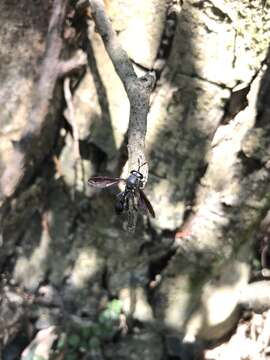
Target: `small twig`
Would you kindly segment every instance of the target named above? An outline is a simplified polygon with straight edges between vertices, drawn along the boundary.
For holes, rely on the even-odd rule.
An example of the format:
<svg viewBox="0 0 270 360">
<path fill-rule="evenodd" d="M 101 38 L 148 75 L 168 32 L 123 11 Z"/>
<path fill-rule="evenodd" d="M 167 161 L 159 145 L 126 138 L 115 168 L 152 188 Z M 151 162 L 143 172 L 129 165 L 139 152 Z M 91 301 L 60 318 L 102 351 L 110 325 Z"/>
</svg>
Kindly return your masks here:
<svg viewBox="0 0 270 360">
<path fill-rule="evenodd" d="M 75 177 L 75 186 L 76 184 L 78 170 L 78 166 L 81 160 L 79 144 L 79 131 L 77 123 L 75 117 L 75 111 L 73 102 L 72 98 L 72 94 L 70 88 L 70 78 L 66 77 L 64 81 L 64 95 L 67 106 L 67 108 L 64 114 L 65 117 L 70 125 L 72 129 L 74 145 L 74 151 L 75 161 L 74 165 Z M 75 187 L 74 189 L 73 200 L 75 199 Z"/>
<path fill-rule="evenodd" d="M 62 77 L 67 75 L 81 67 L 87 64 L 87 57 L 86 55 L 82 50 L 78 50 L 72 58 L 68 60 L 64 61 L 59 61 L 58 68 L 58 77 Z"/>
<path fill-rule="evenodd" d="M 151 91 L 155 82 L 155 75 L 152 71 L 140 78 L 137 77 L 135 73 L 131 62 L 128 57 L 127 53 L 123 50 L 120 44 L 104 9 L 104 4 L 102 0 L 89 0 L 93 16 L 97 29 L 103 40 L 107 52 L 113 64 L 115 69 L 125 88 L 130 104 L 130 111 L 128 133 L 128 147 L 129 169 L 130 171 L 138 168 L 138 163 L 142 164 L 146 162 L 145 151 L 145 139 L 147 123 L 147 116 L 149 109 L 149 102 Z M 148 176 L 148 166 L 147 164 L 141 168 L 141 170 L 146 184 Z"/>
<path fill-rule="evenodd" d="M 70 88 L 70 78 L 66 77 L 64 81 L 64 95 L 67 106 L 67 110 L 65 113 L 65 117 L 70 125 L 72 129 L 74 142 L 74 148 L 75 158 L 77 161 L 80 157 L 79 144 L 79 131 L 75 118 L 75 112 L 73 103 L 72 98 L 72 96 Z"/>
<path fill-rule="evenodd" d="M 239 295 L 238 303 L 245 308 L 250 308 L 256 313 L 261 313 L 265 311 L 270 309 L 270 281 L 264 280 L 248 284 L 240 290 Z"/>
</svg>

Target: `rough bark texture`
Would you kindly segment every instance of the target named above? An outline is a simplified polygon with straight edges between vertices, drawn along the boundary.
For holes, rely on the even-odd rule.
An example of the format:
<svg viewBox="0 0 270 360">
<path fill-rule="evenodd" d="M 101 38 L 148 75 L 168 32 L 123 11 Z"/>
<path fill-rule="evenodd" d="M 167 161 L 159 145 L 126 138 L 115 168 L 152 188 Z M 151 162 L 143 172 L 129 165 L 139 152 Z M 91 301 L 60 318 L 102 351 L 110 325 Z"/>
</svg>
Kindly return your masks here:
<svg viewBox="0 0 270 360">
<path fill-rule="evenodd" d="M 1 193 L 6 197 L 12 196 L 19 186 L 21 181 L 25 185 L 33 175 L 34 168 L 34 163 L 41 160 L 48 151 L 45 147 L 51 148 L 53 139 L 48 143 L 48 137 L 56 131 L 52 128 L 48 127 L 49 133 L 47 136 L 42 133 L 48 121 L 45 120 L 51 110 L 50 107 L 56 85 L 56 80 L 58 76 L 57 65 L 58 67 L 60 53 L 62 49 L 62 41 L 61 34 L 65 17 L 67 1 L 59 1 L 54 3 L 52 11 L 53 15 L 49 24 L 46 48 L 40 71 L 40 77 L 34 89 L 31 101 L 31 106 L 25 127 L 22 132 L 21 137 L 14 147 L 9 160 L 9 166 L 7 166 L 1 177 Z M 51 120 L 51 126 L 55 126 L 55 122 Z M 46 137 L 46 144 L 42 143 Z"/>
<path fill-rule="evenodd" d="M 31 323 L 33 332 L 52 325 L 66 324 L 75 329 L 99 324 L 99 315 L 112 298 L 120 300 L 122 305 L 121 335 L 116 330 L 112 337 L 89 336 L 101 342 L 99 350 L 91 348 L 89 358 L 107 358 L 140 359 L 193 358 L 201 349 L 201 340 L 215 340 L 230 332 L 238 321 L 239 306 L 251 306 L 261 311 L 268 307 L 268 298 L 257 292 L 258 297 L 252 298 L 253 288 L 269 287 L 268 283 L 249 285 L 253 241 L 269 208 L 269 152 L 269 95 L 270 77 L 267 53 L 269 37 L 269 4 L 258 1 L 166 1 L 149 1 L 140 12 L 139 1 L 108 1 L 106 8 L 123 47 L 136 64 L 134 79 L 156 68 L 158 81 L 152 93 L 147 124 L 146 145 L 149 173 L 146 191 L 155 209 L 156 218 L 153 222 L 140 217 L 135 235 L 124 233 L 121 219 L 113 213 L 116 190 L 99 192 L 85 186 L 89 176 L 127 172 L 123 165 L 127 157 L 125 148 L 128 125 L 129 103 L 123 86 L 117 75 L 91 19 L 80 1 L 67 15 L 65 23 L 63 10 L 57 36 L 57 49 L 52 51 L 56 64 L 70 57 L 70 46 L 66 40 L 75 32 L 74 38 L 87 54 L 89 66 L 86 71 L 71 77 L 68 82 L 73 94 L 74 117 L 79 134 L 72 133 L 71 126 L 59 121 L 64 107 L 58 72 L 47 65 L 53 77 L 46 88 L 39 75 L 43 74 L 50 45 L 45 46 L 53 7 L 39 2 L 24 7 L 8 1 L 0 2 L 2 52 L 0 76 L 1 127 L 0 156 L 1 182 L 0 265 L 3 276 L 0 306 L 0 324 L 9 318 L 8 329 L 0 334 L 1 344 L 7 346 Z M 25 157 L 22 183 L 12 170 L 22 168 L 13 159 L 14 152 Z M 36 136 L 25 137 L 32 125 L 29 119 L 45 126 L 45 136 L 39 127 Z M 30 155 L 17 150 L 15 141 L 25 145 Z M 78 154 L 74 150 L 74 140 L 79 143 L 81 158 L 78 165 Z M 157 13 L 158 24 L 151 27 L 148 20 Z M 34 116 L 33 104 L 39 104 L 38 116 Z M 147 29 L 147 34 L 141 42 L 140 30 Z M 136 144 L 144 139 L 129 134 Z M 58 0 L 53 3 L 65 7 L 66 2 Z M 40 87 L 44 88 L 45 100 L 41 95 Z"/>
<path fill-rule="evenodd" d="M 103 1 L 95 0 L 91 0 L 90 3 L 93 17 L 99 33 L 103 40 L 107 52 L 114 66 L 115 70 L 124 86 L 130 103 L 130 111 L 128 131 L 128 145 L 129 171 L 136 170 L 138 169 L 138 165 L 146 165 L 140 170 L 143 175 L 145 184 L 147 182 L 148 174 L 148 164 L 146 163 L 145 150 L 145 139 L 147 124 L 147 118 L 149 107 L 150 95 L 155 83 L 155 73 L 149 73 L 142 77 L 138 78 L 129 59 L 127 54 L 121 46 L 116 34 L 106 13 Z"/>
</svg>

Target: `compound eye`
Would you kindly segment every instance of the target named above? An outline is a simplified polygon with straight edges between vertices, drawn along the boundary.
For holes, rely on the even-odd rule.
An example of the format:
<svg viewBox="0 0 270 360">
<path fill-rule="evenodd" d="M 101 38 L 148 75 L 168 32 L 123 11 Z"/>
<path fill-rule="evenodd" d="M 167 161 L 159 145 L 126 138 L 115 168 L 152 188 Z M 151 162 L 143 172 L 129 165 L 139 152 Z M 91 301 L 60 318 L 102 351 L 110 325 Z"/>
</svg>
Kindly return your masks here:
<svg viewBox="0 0 270 360">
<path fill-rule="evenodd" d="M 143 179 L 143 175 L 138 171 L 136 170 L 132 170 L 131 173 L 132 174 L 136 176 L 137 178 L 142 179 Z"/>
</svg>

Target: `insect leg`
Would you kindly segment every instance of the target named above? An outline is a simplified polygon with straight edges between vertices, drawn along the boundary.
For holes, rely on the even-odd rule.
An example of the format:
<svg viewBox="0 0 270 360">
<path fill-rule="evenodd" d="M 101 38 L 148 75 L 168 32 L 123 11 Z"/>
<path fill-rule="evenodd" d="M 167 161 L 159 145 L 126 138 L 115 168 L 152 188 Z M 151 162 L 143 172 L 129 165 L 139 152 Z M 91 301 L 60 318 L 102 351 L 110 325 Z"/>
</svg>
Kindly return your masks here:
<svg viewBox="0 0 270 360">
<path fill-rule="evenodd" d="M 115 205 L 115 210 L 117 214 L 121 214 L 125 209 L 125 196 L 126 198 L 125 192 L 121 192 L 117 195 L 117 199 Z"/>
</svg>

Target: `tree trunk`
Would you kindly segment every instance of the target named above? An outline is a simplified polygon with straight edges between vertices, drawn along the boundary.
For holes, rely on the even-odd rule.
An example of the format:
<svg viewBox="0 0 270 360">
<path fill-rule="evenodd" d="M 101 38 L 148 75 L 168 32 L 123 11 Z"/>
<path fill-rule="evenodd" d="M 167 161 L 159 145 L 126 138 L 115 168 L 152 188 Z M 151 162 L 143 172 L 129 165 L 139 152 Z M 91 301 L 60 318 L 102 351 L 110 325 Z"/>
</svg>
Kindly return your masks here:
<svg viewBox="0 0 270 360">
<path fill-rule="evenodd" d="M 0 78 L 1 126 L 0 159 L 1 243 L 0 264 L 3 276 L 2 298 L 14 300 L 0 302 L 0 325 L 9 310 L 7 303 L 15 303 L 14 319 L 8 329 L 0 334 L 3 348 L 10 344 L 27 321 L 36 330 L 56 324 L 62 329 L 68 324 L 85 326 L 85 318 L 97 325 L 100 312 L 108 307 L 111 299 L 119 299 L 123 316 L 131 332 L 119 337 L 114 341 L 100 339 L 103 358 L 130 358 L 130 351 L 140 360 L 142 350 L 146 359 L 192 356 L 200 350 L 199 341 L 220 339 L 234 328 L 239 318 L 239 306 L 247 303 L 243 295 L 249 284 L 254 241 L 270 205 L 269 138 L 270 75 L 268 49 L 270 4 L 258 2 L 152 0 L 148 1 L 106 0 L 106 10 L 122 46 L 126 50 L 139 77 L 154 69 L 157 77 L 156 86 L 152 92 L 147 123 L 146 150 L 149 174 L 145 191 L 155 209 L 156 219 L 139 218 L 135 234 L 129 234 L 122 228 L 126 217 L 114 214 L 115 195 L 121 190 L 112 188 L 101 191 L 87 187 L 87 178 L 98 175 L 128 176 L 126 143 L 129 117 L 129 102 L 124 88 L 109 59 L 86 2 L 67 4 L 66 0 L 55 0 L 45 5 L 39 1 L 25 6 L 5 1 L 0 4 L 0 19 L 4 25 L 0 31 L 2 41 Z M 86 59 L 69 60 L 79 48 L 87 54 L 88 66 L 83 68 Z M 73 93 L 71 99 L 63 89 L 63 77 Z M 55 294 L 43 303 L 43 291 Z M 30 310 L 26 316 L 21 310 L 24 305 Z M 34 312 L 30 299 L 39 305 Z"/>
</svg>

